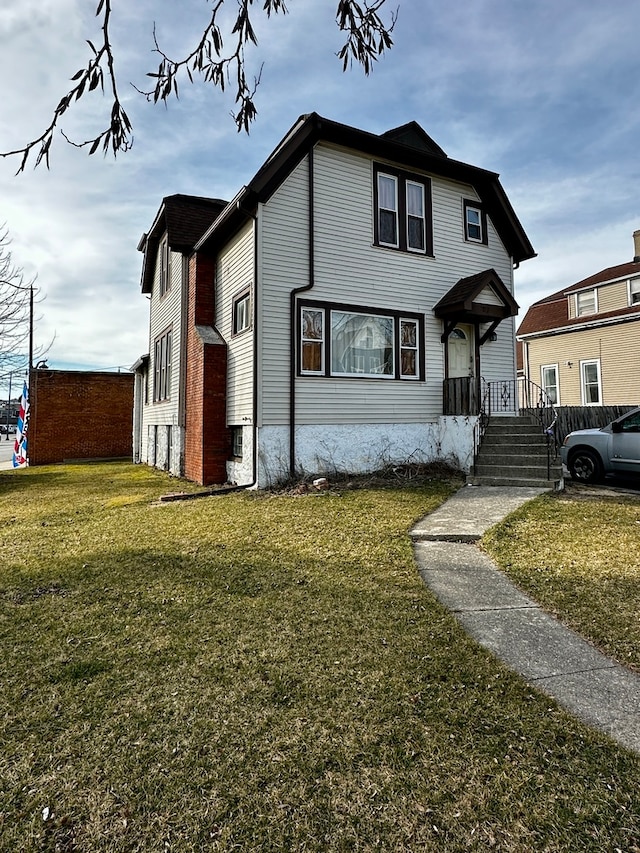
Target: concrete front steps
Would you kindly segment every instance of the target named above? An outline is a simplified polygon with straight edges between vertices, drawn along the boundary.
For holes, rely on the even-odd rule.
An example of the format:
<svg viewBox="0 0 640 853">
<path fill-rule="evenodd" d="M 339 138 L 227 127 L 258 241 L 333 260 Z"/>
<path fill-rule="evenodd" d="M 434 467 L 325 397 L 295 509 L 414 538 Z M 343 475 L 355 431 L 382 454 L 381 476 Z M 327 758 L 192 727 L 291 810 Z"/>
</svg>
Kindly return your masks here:
<svg viewBox="0 0 640 853">
<path fill-rule="evenodd" d="M 530 417 L 508 416 L 492 416 L 485 432 L 472 473 L 466 477 L 469 485 L 536 487 L 554 489 L 561 489 L 563 484 L 560 458 L 552 459 L 549 472 L 547 460 L 547 441 L 539 422 Z"/>
</svg>

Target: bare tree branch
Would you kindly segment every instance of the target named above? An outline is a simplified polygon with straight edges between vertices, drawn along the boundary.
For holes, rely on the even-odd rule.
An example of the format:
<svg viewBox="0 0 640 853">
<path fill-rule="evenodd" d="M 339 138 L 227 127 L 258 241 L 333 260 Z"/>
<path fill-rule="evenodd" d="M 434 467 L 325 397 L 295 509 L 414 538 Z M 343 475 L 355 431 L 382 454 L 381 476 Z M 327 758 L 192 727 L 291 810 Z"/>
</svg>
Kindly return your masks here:
<svg viewBox="0 0 640 853">
<path fill-rule="evenodd" d="M 99 0 L 95 16 L 101 18 L 101 42 L 98 47 L 88 40 L 91 53 L 86 67 L 81 69 L 71 78 L 75 85 L 61 99 L 54 111 L 50 123 L 40 135 L 23 147 L 0 153 L 0 157 L 22 156 L 18 172 L 23 172 L 31 155 L 35 157 L 34 168 L 43 163 L 50 167 L 50 151 L 56 129 L 71 144 L 79 148 L 88 147 L 90 155 L 101 149 L 105 155 L 110 150 L 114 156 L 130 149 L 133 143 L 131 122 L 123 108 L 118 92 L 116 64 L 109 31 L 113 0 Z M 248 132 L 257 114 L 255 95 L 260 82 L 261 71 L 250 86 L 246 76 L 245 47 L 257 45 L 257 38 L 251 20 L 251 10 L 254 0 L 237 0 L 238 12 L 228 37 L 232 46 L 225 52 L 225 38 L 217 20 L 226 0 L 210 0 L 212 7 L 210 18 L 195 47 L 182 60 L 171 59 L 158 44 L 155 23 L 153 29 L 154 52 L 161 58 L 158 69 L 146 75 L 156 82 L 150 91 L 136 90 L 154 103 L 179 95 L 179 77 L 185 77 L 192 83 L 196 75 L 222 92 L 233 82 L 237 107 L 232 115 L 238 131 Z M 393 43 L 391 37 L 397 18 L 397 11 L 391 14 L 391 23 L 386 27 L 379 13 L 387 0 L 338 0 L 336 22 L 340 30 L 346 32 L 347 39 L 337 55 L 345 70 L 355 62 L 361 65 L 366 75 L 371 73 L 374 63 Z M 105 79 L 111 104 L 110 117 L 107 126 L 94 137 L 81 142 L 72 141 L 60 127 L 64 114 L 84 96 L 98 89 L 105 95 Z M 284 0 L 263 0 L 263 10 L 267 15 L 288 13 Z"/>
<path fill-rule="evenodd" d="M 10 248 L 11 242 L 7 228 L 3 224 L 0 228 L 0 367 L 9 366 L 13 369 L 28 365 L 28 360 L 25 356 L 27 339 L 29 335 L 31 316 L 31 293 L 35 283 L 35 278 L 25 282 L 23 270 L 15 265 Z"/>
</svg>

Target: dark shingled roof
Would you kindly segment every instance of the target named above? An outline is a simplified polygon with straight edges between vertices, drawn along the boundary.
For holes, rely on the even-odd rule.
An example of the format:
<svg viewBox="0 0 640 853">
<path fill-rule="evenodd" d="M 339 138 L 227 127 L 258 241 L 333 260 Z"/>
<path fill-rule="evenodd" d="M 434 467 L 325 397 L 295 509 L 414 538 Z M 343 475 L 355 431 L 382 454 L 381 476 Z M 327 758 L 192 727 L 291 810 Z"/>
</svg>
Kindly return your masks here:
<svg viewBox="0 0 640 853">
<path fill-rule="evenodd" d="M 439 301 L 434 307 L 434 313 L 439 317 L 458 315 L 462 312 L 472 314 L 474 301 L 485 287 L 491 287 L 503 303 L 503 307 L 510 312 L 507 316 L 514 316 L 517 312 L 518 306 L 508 290 L 494 269 L 488 269 L 479 273 L 460 279 Z M 498 311 L 498 316 L 505 316 L 503 311 Z M 488 305 L 486 310 L 492 310 Z"/>
<path fill-rule="evenodd" d="M 193 250 L 194 246 L 216 219 L 227 204 L 225 200 L 179 194 L 175 194 L 164 198 L 149 233 L 143 236 L 138 247 L 144 254 L 141 286 L 143 294 L 151 292 L 153 281 L 153 264 L 160 240 L 166 231 L 170 247 L 173 251 L 188 254 Z"/>
</svg>

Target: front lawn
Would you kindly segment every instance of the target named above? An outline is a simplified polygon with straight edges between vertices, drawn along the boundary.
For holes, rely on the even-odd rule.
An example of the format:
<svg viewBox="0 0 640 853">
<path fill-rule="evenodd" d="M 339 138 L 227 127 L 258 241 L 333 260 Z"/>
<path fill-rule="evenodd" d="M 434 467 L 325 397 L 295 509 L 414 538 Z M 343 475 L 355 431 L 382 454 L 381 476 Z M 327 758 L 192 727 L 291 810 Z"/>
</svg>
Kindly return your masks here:
<svg viewBox="0 0 640 853">
<path fill-rule="evenodd" d="M 241 493 L 160 505 L 153 499 L 177 487 L 166 476 L 139 465 L 83 465 L 0 473 L 1 622 L 0 761 L 0 851 L 178 851 L 503 851 L 634 851 L 640 847 L 640 761 L 575 720 L 511 673 L 469 639 L 419 580 L 407 532 L 414 521 L 444 500 L 453 486 L 437 482 L 300 496 Z"/>
<path fill-rule="evenodd" d="M 609 493 L 605 490 L 582 487 L 569 483 L 566 493 L 549 494 L 527 504 L 484 537 L 483 547 L 498 564 L 517 584 L 545 607 L 620 662 L 640 672 L 640 497 Z"/>
</svg>

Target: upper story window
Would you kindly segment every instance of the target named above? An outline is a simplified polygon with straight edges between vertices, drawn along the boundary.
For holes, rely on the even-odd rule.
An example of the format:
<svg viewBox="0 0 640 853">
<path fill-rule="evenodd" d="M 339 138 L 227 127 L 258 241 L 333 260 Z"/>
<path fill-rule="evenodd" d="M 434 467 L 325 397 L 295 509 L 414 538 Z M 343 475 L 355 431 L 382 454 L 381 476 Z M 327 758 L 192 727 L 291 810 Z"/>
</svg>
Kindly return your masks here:
<svg viewBox="0 0 640 853">
<path fill-rule="evenodd" d="M 629 305 L 640 305 L 640 278 L 636 278 L 629 281 Z"/>
<path fill-rule="evenodd" d="M 597 313 L 597 296 L 596 291 L 594 288 L 593 290 L 583 291 L 576 294 L 576 316 L 580 317 L 583 316 Z"/>
<path fill-rule="evenodd" d="M 172 345 L 172 330 L 169 329 L 155 340 L 154 347 L 154 367 L 153 398 L 154 402 L 158 402 L 170 399 L 171 392 Z"/>
<path fill-rule="evenodd" d="M 250 292 L 247 291 L 233 299 L 233 321 L 232 326 L 234 335 L 239 333 L 249 328 L 251 324 L 250 303 Z"/>
<path fill-rule="evenodd" d="M 377 165 L 374 170 L 375 240 L 376 245 L 423 254 L 432 254 L 431 216 L 431 190 L 429 178 L 408 174 Z"/>
<path fill-rule="evenodd" d="M 486 214 L 481 204 L 477 202 L 465 199 L 463 202 L 464 208 L 464 216 L 465 238 L 466 241 L 484 244 L 488 243 L 487 231 Z"/>
<path fill-rule="evenodd" d="M 169 245 L 167 236 L 165 235 L 160 244 L 160 296 L 162 297 L 171 289 L 171 251 Z"/>
<path fill-rule="evenodd" d="M 399 379 L 424 379 L 424 356 L 421 342 L 424 338 L 424 322 L 422 317 L 368 309 L 356 309 L 340 306 L 324 307 L 315 304 L 300 306 L 300 328 L 299 371 L 301 375 Z"/>
</svg>

